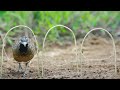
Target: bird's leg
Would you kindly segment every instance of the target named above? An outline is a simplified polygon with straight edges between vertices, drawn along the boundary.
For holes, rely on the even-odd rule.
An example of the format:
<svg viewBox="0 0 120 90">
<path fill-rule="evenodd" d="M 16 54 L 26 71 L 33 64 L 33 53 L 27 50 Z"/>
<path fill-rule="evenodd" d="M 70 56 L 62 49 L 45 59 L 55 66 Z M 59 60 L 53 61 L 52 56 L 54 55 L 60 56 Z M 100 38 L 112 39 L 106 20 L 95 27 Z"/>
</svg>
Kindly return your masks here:
<svg viewBox="0 0 120 90">
<path fill-rule="evenodd" d="M 28 69 L 29 63 L 28 61 L 27 63 L 25 63 L 26 66 L 23 77 L 25 78 L 25 76 L 28 72 L 27 67 Z"/>
<path fill-rule="evenodd" d="M 24 69 L 22 69 L 21 63 L 19 63 L 18 72 L 20 72 Z"/>
</svg>

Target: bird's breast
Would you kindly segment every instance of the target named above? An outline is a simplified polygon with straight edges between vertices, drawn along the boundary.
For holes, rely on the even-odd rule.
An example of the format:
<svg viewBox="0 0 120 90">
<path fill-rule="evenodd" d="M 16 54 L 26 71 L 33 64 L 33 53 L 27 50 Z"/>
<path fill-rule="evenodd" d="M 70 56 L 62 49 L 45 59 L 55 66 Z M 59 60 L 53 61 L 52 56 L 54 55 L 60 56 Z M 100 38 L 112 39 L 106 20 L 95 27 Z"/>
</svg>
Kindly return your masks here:
<svg viewBox="0 0 120 90">
<path fill-rule="evenodd" d="M 21 62 L 26 62 L 30 60 L 34 57 L 34 54 L 30 53 L 13 53 L 13 56 L 16 61 Z"/>
</svg>

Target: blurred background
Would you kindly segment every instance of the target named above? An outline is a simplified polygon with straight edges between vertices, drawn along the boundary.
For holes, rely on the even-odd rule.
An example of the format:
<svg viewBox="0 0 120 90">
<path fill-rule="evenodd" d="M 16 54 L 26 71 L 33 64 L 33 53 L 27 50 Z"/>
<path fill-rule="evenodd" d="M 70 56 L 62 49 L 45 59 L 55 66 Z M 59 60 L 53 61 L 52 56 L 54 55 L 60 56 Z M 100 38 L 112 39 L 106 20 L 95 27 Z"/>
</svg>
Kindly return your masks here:
<svg viewBox="0 0 120 90">
<path fill-rule="evenodd" d="M 68 27 L 73 30 L 74 33 L 77 40 L 77 44 L 78 56 L 81 56 L 81 50 L 80 44 L 84 37 L 91 29 L 96 28 L 103 28 L 107 30 L 111 33 L 114 38 L 115 41 L 118 40 L 118 44 L 116 44 L 117 56 L 117 61 L 118 59 L 117 65 L 120 66 L 120 34 L 120 12 L 118 11 L 0 11 L 0 61 L 2 61 L 1 59 L 2 39 L 5 35 L 12 27 L 20 25 L 25 25 L 31 28 L 35 34 L 38 41 L 39 49 L 40 51 L 42 48 L 43 42 L 45 35 L 49 29 L 56 25 L 64 25 Z M 43 60 L 44 70 L 45 73 L 47 78 L 51 77 L 52 78 L 81 78 L 75 73 L 76 71 L 76 62 L 78 63 L 77 59 L 75 59 L 76 57 L 74 46 L 73 36 L 71 32 L 65 28 L 63 27 L 56 27 L 51 30 L 47 36 L 45 44 L 47 48 L 48 51 L 43 52 L 41 57 L 41 53 L 39 54 L 40 59 Z M 84 71 L 85 78 L 109 78 L 114 77 L 114 71 L 113 73 L 114 63 L 113 58 L 107 58 L 113 56 L 113 47 L 112 42 L 110 37 L 105 31 L 99 30 L 98 31 L 94 31 L 88 35 L 88 37 L 85 42 L 83 46 L 82 52 L 88 59 L 85 58 L 83 64 L 85 67 L 83 67 L 85 72 Z M 0 63 L 3 67 L 4 74 L 3 78 L 14 78 L 14 77 L 18 78 L 19 74 L 15 74 L 17 65 L 15 61 L 13 59 L 11 46 L 16 44 L 13 42 L 19 37 L 22 35 L 26 34 L 30 36 L 31 37 L 33 37 L 32 33 L 26 28 L 20 27 L 16 28 L 9 33 L 6 38 L 5 43 L 5 49 L 6 53 L 4 53 L 4 57 L 3 57 L 6 62 Z M 37 68 L 38 60 L 35 56 L 35 58 L 31 64 L 30 70 L 31 70 L 30 74 L 31 76 L 27 78 L 36 78 Z M 86 72 L 90 72 L 90 69 L 95 69 L 92 71 L 96 71 L 96 76 L 92 75 L 91 73 L 87 74 L 86 73 Z M 87 63 L 90 58 L 91 65 L 90 67 L 86 67 L 89 63 Z M 99 62 L 96 60 L 100 59 L 100 61 Z M 103 71 L 102 73 L 102 70 L 106 70 L 105 72 Z M 35 40 L 32 41 L 35 42 Z M 92 73 L 95 74 L 95 72 Z M 93 61 L 91 60 L 94 59 Z M 95 63 L 98 62 L 97 64 Z M 98 67 L 95 66 L 97 65 Z"/>
<path fill-rule="evenodd" d="M 39 42 L 40 42 L 39 45 L 40 47 L 42 45 L 43 39 L 46 33 L 52 26 L 57 25 L 59 24 L 64 25 L 72 29 L 75 34 L 77 40 L 84 37 L 86 33 L 90 30 L 94 28 L 98 28 L 100 27 L 106 29 L 114 36 L 118 35 L 119 37 L 120 19 L 120 12 L 118 11 L 0 11 L 0 33 L 2 36 L 3 37 L 9 29 L 17 25 L 25 25 L 29 26 L 33 30 L 36 35 Z M 47 38 L 48 40 L 49 41 L 54 43 L 55 42 L 62 45 L 62 43 L 65 40 L 69 41 L 72 40 L 71 37 L 72 34 L 64 28 L 62 27 L 56 27 L 58 28 L 53 28 L 55 29 L 51 31 Z M 7 45 L 9 46 L 13 44 L 12 39 L 16 38 L 16 33 L 21 33 L 24 31 L 22 30 L 13 30 L 8 36 L 7 40 L 8 44 Z M 98 32 L 93 34 L 98 34 L 103 32 L 101 31 L 96 31 Z M 1 41 L 0 44 L 2 43 Z M 57 40 L 58 39 L 60 40 Z"/>
</svg>

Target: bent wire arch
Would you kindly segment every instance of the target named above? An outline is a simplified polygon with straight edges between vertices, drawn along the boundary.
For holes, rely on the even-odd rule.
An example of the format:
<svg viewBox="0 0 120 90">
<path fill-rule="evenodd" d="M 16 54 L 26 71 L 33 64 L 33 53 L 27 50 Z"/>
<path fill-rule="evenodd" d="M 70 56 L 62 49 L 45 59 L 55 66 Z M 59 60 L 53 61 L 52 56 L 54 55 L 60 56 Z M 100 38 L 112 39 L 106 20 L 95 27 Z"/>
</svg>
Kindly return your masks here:
<svg viewBox="0 0 120 90">
<path fill-rule="evenodd" d="M 15 26 L 10 29 L 9 30 L 5 35 L 3 39 L 2 52 L 1 67 L 0 77 L 2 78 L 2 71 L 3 73 L 2 69 L 3 59 L 3 52 L 5 44 L 5 40 L 10 31 L 11 31 L 16 28 L 19 27 L 24 27 L 29 29 L 32 33 L 34 37 L 37 47 L 37 56 L 38 54 L 38 43 L 35 35 L 33 31 L 30 27 L 23 25 L 17 25 L 19 26 Z M 39 65 L 39 58 L 38 61 L 38 75 L 40 78 Z"/>
<path fill-rule="evenodd" d="M 5 51 L 5 50 L 4 48 L 5 56 L 6 56 L 8 60 L 10 60 L 7 55 Z M 1 34 L 0 34 L 2 43 L 3 45 L 3 38 Z"/>
<path fill-rule="evenodd" d="M 116 48 L 115 43 L 113 37 L 106 29 L 100 28 L 95 28 L 91 30 L 90 30 L 85 36 L 82 41 L 81 48 L 81 56 L 80 54 L 81 58 L 80 56 L 81 66 L 81 77 L 82 75 L 82 56 L 87 59 L 82 52 L 83 46 L 83 44 L 87 36 L 93 31 L 98 30 L 102 30 L 108 33 L 109 36 L 111 37 L 113 46 L 114 57 L 115 63 L 115 74 L 117 74 L 117 70 L 116 61 L 117 57 L 116 56 Z M 110 59 L 108 58 L 112 57 L 112 54 L 111 56 L 107 58 L 102 58 L 105 59 Z M 98 60 L 99 60 L 99 59 L 98 58 Z M 100 60 L 101 60 L 101 59 L 100 58 Z"/>
<path fill-rule="evenodd" d="M 58 27 L 63 27 L 70 31 L 72 33 L 74 40 L 75 47 L 76 53 L 76 62 L 77 60 L 77 55 L 76 42 L 76 38 L 74 33 L 71 29 L 66 26 L 62 25 L 56 25 L 52 27 L 51 27 L 47 32 L 45 35 L 43 42 L 43 50 L 45 46 L 45 41 L 48 34 L 53 28 Z M 77 64 L 77 69 L 79 75 L 78 66 L 78 62 Z M 42 72 L 43 72 L 43 68 L 42 67 Z M 43 66 L 43 61 L 42 64 Z M 43 73 L 42 74 L 43 77 Z"/>
</svg>

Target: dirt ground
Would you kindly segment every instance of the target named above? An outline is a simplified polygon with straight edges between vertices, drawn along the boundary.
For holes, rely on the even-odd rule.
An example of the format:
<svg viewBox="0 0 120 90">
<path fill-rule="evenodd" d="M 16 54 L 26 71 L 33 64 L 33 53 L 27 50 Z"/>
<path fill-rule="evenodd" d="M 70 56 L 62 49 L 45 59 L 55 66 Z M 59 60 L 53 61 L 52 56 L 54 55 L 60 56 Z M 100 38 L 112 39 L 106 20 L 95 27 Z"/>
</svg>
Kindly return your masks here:
<svg viewBox="0 0 120 90">
<path fill-rule="evenodd" d="M 40 52 L 38 56 L 36 54 L 29 65 L 28 71 L 29 71 L 27 75 L 26 74 L 26 79 L 36 79 L 40 78 L 37 76 L 42 76 L 42 78 L 47 79 L 120 79 L 120 71 L 119 73 L 120 67 L 120 46 L 119 42 L 116 42 L 117 58 L 116 64 L 117 66 L 117 72 L 115 75 L 115 60 L 113 47 L 112 42 L 111 40 L 107 40 L 100 37 L 96 38 L 88 38 L 85 42 L 83 46 L 83 50 L 82 51 L 85 57 L 83 57 L 80 53 L 80 48 L 81 46 L 80 41 L 78 41 L 76 49 L 74 45 L 67 46 L 63 48 L 61 47 L 54 46 L 46 48 L 46 50 Z M 23 72 L 19 73 L 18 71 L 17 73 L 18 67 L 18 63 L 11 58 L 9 59 L 11 60 L 5 60 L 3 63 L 3 69 L 2 78 L 5 79 L 23 79 L 22 74 L 23 76 Z M 39 68 L 38 70 L 38 66 L 39 64 Z M 77 48 L 77 53 L 76 51 Z M 39 63 L 38 61 L 39 58 Z M 82 60 L 82 64 L 81 62 Z"/>
</svg>

